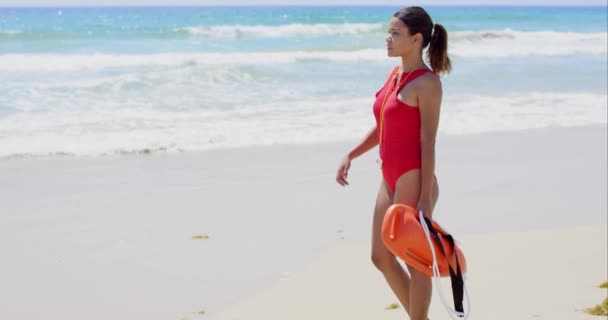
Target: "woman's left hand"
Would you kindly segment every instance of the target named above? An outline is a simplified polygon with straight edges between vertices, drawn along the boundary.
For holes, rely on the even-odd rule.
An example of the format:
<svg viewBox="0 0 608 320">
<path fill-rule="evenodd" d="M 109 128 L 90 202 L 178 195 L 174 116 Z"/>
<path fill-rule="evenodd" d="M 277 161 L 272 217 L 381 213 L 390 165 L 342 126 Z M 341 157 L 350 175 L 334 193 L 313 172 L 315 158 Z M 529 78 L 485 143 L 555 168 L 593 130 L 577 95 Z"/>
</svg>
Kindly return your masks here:
<svg viewBox="0 0 608 320">
<path fill-rule="evenodd" d="M 421 196 L 418 203 L 417 207 L 418 211 L 422 210 L 424 216 L 429 219 L 432 220 L 433 209 L 433 205 L 431 197 L 427 197 Z"/>
</svg>

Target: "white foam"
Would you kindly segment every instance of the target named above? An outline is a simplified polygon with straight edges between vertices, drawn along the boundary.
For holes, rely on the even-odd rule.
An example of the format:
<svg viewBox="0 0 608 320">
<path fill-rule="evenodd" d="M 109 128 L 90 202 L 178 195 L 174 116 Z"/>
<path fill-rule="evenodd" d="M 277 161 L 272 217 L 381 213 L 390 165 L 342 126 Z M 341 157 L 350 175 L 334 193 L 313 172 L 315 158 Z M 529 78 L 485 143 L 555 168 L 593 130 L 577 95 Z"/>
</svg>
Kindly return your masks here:
<svg viewBox="0 0 608 320">
<path fill-rule="evenodd" d="M 47 113 L 33 112 L 19 112 L 0 117 L 0 158 L 20 156 L 43 156 L 63 154 L 93 156 L 109 154 L 162 150 L 170 152 L 189 151 L 254 145 L 318 143 L 359 139 L 374 123 L 371 107 L 372 98 L 324 98 L 308 97 L 285 103 L 283 99 L 262 104 L 242 104 L 241 108 L 168 110 L 153 106 L 138 105 L 138 101 L 130 101 L 119 107 L 110 108 L 102 101 L 81 111 L 77 106 Z M 454 135 L 501 131 L 516 131 L 530 128 L 561 127 L 601 124 L 607 124 L 607 94 L 543 92 L 493 96 L 462 95 L 445 97 L 442 107 L 442 115 L 439 130 L 440 134 Z M 188 97 L 177 95 L 170 103 L 175 105 L 192 104 Z"/>
<path fill-rule="evenodd" d="M 0 30 L 0 35 L 15 35 L 23 33 L 22 31 L 18 30 Z"/>
<path fill-rule="evenodd" d="M 292 64 L 300 61 L 315 60 L 344 63 L 349 63 L 363 61 L 382 62 L 387 60 L 386 50 L 382 48 L 384 44 L 382 39 L 378 39 L 378 48 L 364 48 L 352 50 L 309 51 L 243 52 L 177 53 L 127 54 L 111 54 L 107 53 L 87 54 L 8 54 L 0 55 L 0 71 L 17 71 L 40 72 L 94 70 L 130 68 L 175 67 L 193 65 L 261 65 Z M 484 57 L 501 58 L 529 56 L 567 56 L 584 54 L 603 55 L 608 54 L 608 33 L 533 32 L 505 30 L 501 31 L 463 32 L 450 33 L 449 55 L 465 58 L 480 58 Z"/>
<path fill-rule="evenodd" d="M 339 62 L 351 62 L 364 60 L 381 61 L 387 56 L 384 50 L 365 49 L 353 51 L 294 51 L 272 52 L 234 53 L 171 53 L 149 54 L 16 54 L 0 55 L 0 71 L 33 71 L 37 72 L 94 70 L 143 67 L 171 67 L 195 64 L 206 65 L 264 65 L 287 64 L 302 60 L 323 60 Z"/>
<path fill-rule="evenodd" d="M 535 128 L 580 126 L 602 124 L 607 124 L 607 112 L 608 98 L 606 94 L 588 93 L 533 92 L 529 93 L 513 93 L 506 95 L 481 96 L 477 95 L 447 96 L 442 105 L 443 114 L 439 131 L 444 134 L 469 134 L 496 131 L 514 131 Z"/>
<path fill-rule="evenodd" d="M 348 36 L 372 34 L 378 34 L 384 31 L 384 26 L 380 23 L 353 23 L 331 24 L 306 24 L 295 23 L 275 26 L 263 25 L 222 25 L 210 26 L 190 27 L 175 29 L 175 31 L 184 31 L 192 35 L 208 38 L 277 38 L 300 37 L 339 36 Z"/>
<path fill-rule="evenodd" d="M 608 50 L 608 33 L 604 32 L 590 33 L 543 31 L 528 32 L 506 29 L 499 31 L 465 31 L 449 33 L 449 52 L 453 55 L 463 57 L 503 57 L 526 56 L 561 56 L 581 54 L 606 54 Z"/>
</svg>

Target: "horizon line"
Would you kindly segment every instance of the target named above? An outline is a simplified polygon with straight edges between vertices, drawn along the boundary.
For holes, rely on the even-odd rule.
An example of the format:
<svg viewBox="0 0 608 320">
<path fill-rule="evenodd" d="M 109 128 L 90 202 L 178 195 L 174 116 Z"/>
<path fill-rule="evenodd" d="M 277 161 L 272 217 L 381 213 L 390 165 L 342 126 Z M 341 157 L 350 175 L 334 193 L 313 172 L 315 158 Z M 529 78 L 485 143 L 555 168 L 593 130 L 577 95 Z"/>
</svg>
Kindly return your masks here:
<svg viewBox="0 0 608 320">
<path fill-rule="evenodd" d="M 90 8 L 94 7 L 137 8 L 160 7 L 253 7 L 399 7 L 399 6 L 386 3 L 376 4 L 367 3 L 359 4 L 305 4 L 301 3 L 283 4 L 261 3 L 255 4 L 181 4 L 176 4 L 63 4 L 36 4 L 0 5 L 0 8 Z M 522 4 L 503 3 L 495 4 L 482 4 L 453 3 L 449 4 L 433 4 L 423 5 L 423 7 L 552 7 L 557 8 L 562 7 L 566 8 L 577 7 L 604 7 L 608 8 L 608 5 L 596 4 L 558 4 L 560 5 L 534 3 Z"/>
</svg>

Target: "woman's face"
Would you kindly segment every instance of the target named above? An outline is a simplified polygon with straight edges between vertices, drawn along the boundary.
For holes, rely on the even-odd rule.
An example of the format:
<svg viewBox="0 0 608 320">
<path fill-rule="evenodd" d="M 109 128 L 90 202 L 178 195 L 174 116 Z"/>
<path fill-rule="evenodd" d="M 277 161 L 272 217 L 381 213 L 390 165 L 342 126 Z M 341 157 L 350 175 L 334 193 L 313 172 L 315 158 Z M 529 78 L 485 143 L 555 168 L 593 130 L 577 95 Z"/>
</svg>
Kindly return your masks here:
<svg viewBox="0 0 608 320">
<path fill-rule="evenodd" d="M 419 34 L 415 35 L 411 35 L 407 26 L 398 18 L 392 17 L 389 23 L 388 30 L 388 35 L 386 39 L 387 53 L 389 57 L 407 56 L 410 52 L 416 48 L 416 43 L 419 37 Z"/>
</svg>

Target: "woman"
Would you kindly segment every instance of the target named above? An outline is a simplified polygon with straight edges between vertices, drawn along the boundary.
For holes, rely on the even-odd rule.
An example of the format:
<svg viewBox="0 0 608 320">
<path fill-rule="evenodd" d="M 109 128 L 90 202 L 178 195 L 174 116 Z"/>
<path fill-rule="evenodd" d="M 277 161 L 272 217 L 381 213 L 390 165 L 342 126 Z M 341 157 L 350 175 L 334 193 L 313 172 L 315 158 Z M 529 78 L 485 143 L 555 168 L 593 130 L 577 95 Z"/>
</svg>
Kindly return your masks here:
<svg viewBox="0 0 608 320">
<path fill-rule="evenodd" d="M 438 75 L 451 71 L 451 64 L 447 54 L 447 33 L 443 26 L 434 24 L 426 11 L 419 7 L 409 7 L 400 10 L 393 15 L 388 27 L 387 52 L 389 57 L 401 57 L 402 63 L 389 74 L 387 82 L 377 94 L 373 109 L 376 120 L 376 124 L 359 144 L 346 155 L 339 166 L 336 179 L 342 187 L 348 184 L 347 177 L 351 161 L 379 144 L 381 170 L 383 179 L 377 195 L 373 221 L 372 240 L 372 261 L 382 274 L 412 320 L 426 320 L 430 303 L 432 290 L 431 279 L 422 273 L 408 266 L 409 276 L 393 255 L 384 245 L 381 238 L 381 227 L 385 213 L 391 204 L 399 203 L 418 208 L 426 217 L 431 218 L 438 196 L 438 184 L 434 174 L 435 164 L 435 140 L 439 119 L 440 107 L 442 96 L 442 87 Z M 430 63 L 430 68 L 423 63 L 422 50 L 428 46 L 427 56 Z"/>
</svg>

